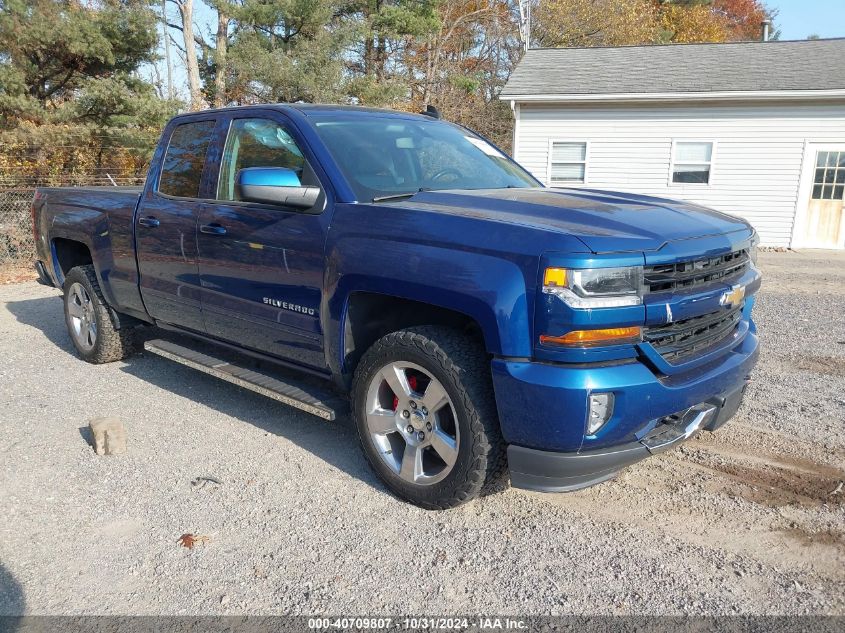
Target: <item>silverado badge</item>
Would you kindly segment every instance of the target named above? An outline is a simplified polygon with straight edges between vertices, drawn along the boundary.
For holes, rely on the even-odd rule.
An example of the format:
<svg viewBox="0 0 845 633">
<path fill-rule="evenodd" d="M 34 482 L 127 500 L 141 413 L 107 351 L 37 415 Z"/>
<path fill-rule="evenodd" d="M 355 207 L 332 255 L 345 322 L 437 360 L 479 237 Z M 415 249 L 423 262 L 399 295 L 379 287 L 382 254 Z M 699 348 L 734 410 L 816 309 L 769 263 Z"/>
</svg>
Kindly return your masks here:
<svg viewBox="0 0 845 633">
<path fill-rule="evenodd" d="M 314 316 L 316 312 L 315 308 L 311 308 L 285 301 L 267 297 L 262 297 L 264 305 L 269 305 L 286 310 L 303 314 Z"/>
</svg>

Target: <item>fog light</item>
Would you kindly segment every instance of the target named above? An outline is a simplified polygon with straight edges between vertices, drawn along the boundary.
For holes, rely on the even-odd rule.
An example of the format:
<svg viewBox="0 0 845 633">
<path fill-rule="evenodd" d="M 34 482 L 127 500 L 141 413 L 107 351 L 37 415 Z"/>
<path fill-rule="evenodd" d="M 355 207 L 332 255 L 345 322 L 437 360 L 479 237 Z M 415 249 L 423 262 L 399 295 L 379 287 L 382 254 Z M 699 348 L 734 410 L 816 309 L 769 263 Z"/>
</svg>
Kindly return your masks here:
<svg viewBox="0 0 845 633">
<path fill-rule="evenodd" d="M 615 397 L 613 393 L 594 393 L 589 396 L 588 419 L 588 424 L 587 429 L 588 435 L 593 435 L 609 420 L 613 413 Z"/>
</svg>

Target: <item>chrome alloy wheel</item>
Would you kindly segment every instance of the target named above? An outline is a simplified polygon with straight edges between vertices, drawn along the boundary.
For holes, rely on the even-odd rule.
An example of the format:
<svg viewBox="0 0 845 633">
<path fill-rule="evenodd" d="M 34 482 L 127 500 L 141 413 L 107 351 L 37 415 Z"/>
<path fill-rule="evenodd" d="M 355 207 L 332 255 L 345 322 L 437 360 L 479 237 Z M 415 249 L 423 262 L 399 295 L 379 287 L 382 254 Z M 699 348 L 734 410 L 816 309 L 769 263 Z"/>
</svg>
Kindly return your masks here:
<svg viewBox="0 0 845 633">
<path fill-rule="evenodd" d="M 382 460 L 404 481 L 418 485 L 430 485 L 443 480 L 452 470 L 457 460 L 460 440 L 455 409 L 442 384 L 429 372 L 416 364 L 400 361 L 384 366 L 371 380 L 366 397 L 366 422 L 370 437 Z"/>
<path fill-rule="evenodd" d="M 88 292 L 81 283 L 73 283 L 68 291 L 67 308 L 71 334 L 79 347 L 86 351 L 90 351 L 96 345 L 97 327 L 94 305 Z"/>
</svg>

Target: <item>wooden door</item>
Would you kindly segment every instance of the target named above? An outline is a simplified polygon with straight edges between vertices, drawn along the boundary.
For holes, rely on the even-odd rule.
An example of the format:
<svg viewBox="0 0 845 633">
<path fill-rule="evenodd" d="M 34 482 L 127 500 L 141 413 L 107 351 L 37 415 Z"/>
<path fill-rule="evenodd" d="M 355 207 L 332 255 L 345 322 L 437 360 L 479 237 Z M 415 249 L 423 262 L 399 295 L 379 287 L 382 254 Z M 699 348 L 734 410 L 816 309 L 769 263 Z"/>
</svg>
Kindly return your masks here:
<svg viewBox="0 0 845 633">
<path fill-rule="evenodd" d="M 845 242 L 845 212 L 843 200 L 845 192 L 845 147 L 840 150 L 816 150 L 815 166 L 806 215 L 804 243 L 819 248 L 841 248 Z"/>
</svg>

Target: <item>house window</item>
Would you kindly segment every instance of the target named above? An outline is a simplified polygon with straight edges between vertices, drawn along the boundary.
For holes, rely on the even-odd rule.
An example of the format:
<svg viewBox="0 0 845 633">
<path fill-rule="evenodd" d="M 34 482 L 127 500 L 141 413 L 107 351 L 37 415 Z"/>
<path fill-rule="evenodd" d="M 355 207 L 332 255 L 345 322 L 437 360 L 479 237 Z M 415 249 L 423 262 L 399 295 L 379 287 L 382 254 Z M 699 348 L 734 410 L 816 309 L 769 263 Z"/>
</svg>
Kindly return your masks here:
<svg viewBox="0 0 845 633">
<path fill-rule="evenodd" d="M 586 165 L 587 143 L 583 141 L 552 141 L 550 149 L 549 180 L 549 186 L 583 183 L 586 181 Z"/>
<path fill-rule="evenodd" d="M 709 184 L 712 164 L 713 143 L 706 141 L 676 141 L 674 144 L 672 162 L 672 182 L 684 184 L 688 183 L 699 184 Z"/>
<path fill-rule="evenodd" d="M 845 151 L 818 151 L 813 187 L 812 200 L 842 200 L 845 189 Z"/>
</svg>

